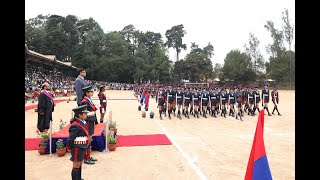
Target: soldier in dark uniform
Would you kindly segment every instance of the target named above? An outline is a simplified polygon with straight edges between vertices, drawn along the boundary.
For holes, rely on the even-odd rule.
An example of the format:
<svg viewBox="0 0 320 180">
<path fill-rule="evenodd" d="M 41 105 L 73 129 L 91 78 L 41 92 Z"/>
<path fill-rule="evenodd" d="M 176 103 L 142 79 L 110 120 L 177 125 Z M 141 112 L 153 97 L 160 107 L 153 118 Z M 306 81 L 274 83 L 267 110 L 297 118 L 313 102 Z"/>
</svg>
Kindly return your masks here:
<svg viewBox="0 0 320 180">
<path fill-rule="evenodd" d="M 279 98 L 279 94 L 277 90 L 278 87 L 276 87 L 278 86 L 274 87 L 274 89 L 271 93 L 272 99 L 273 105 L 274 103 L 274 108 L 272 112 L 273 115 L 274 113 L 274 111 L 277 110 L 279 116 L 281 116 L 281 115 L 278 109 Z"/>
<path fill-rule="evenodd" d="M 255 105 L 253 111 L 254 114 L 257 109 L 259 113 L 260 111 L 259 107 L 260 97 L 260 93 L 258 89 L 258 86 L 255 86 L 254 94 L 255 98 Z"/>
<path fill-rule="evenodd" d="M 176 92 L 176 100 L 178 111 L 177 117 L 180 118 L 181 121 L 181 111 L 180 111 L 182 103 L 183 103 L 183 93 L 180 89 L 180 86 L 178 86 L 178 88 Z"/>
<path fill-rule="evenodd" d="M 221 90 L 219 86 L 216 88 L 217 98 L 217 102 L 215 106 L 216 112 L 217 110 L 217 114 L 221 113 L 220 112 L 220 107 L 221 109 L 220 104 L 220 98 Z"/>
<path fill-rule="evenodd" d="M 199 101 L 198 108 L 198 112 L 201 116 L 202 114 L 202 90 L 200 86 L 198 86 L 198 96 L 199 100 L 198 103 Z"/>
<path fill-rule="evenodd" d="M 268 116 L 271 116 L 270 112 L 269 114 L 268 105 L 270 92 L 268 88 L 268 84 L 265 84 L 264 89 L 262 91 L 262 95 L 261 93 L 262 99 L 262 106 L 265 107 L 263 108 L 267 110 L 268 114 Z"/>
<path fill-rule="evenodd" d="M 91 157 L 90 158 L 91 145 L 92 137 L 94 133 L 94 127 L 95 123 L 97 120 L 96 114 L 95 112 L 97 109 L 92 100 L 93 92 L 92 86 L 88 86 L 83 88 L 83 93 L 84 95 L 81 105 L 86 105 L 87 107 L 88 112 L 89 110 L 88 116 L 86 120 L 87 121 L 86 124 L 89 134 L 88 141 L 88 148 L 85 157 L 84 163 L 87 164 L 95 164 L 95 162 L 93 162 L 98 160 Z"/>
<path fill-rule="evenodd" d="M 184 96 L 185 91 L 186 91 L 184 86 L 181 86 L 181 90 L 183 102 L 184 102 Z M 185 115 L 185 112 L 184 103 L 182 105 L 182 115 Z"/>
<path fill-rule="evenodd" d="M 239 115 L 241 122 L 242 120 L 242 112 L 243 114 L 242 109 L 242 101 L 243 103 L 242 99 L 243 95 L 242 97 L 242 91 L 241 93 L 239 86 L 236 91 L 235 96 L 237 104 L 237 107 L 236 107 L 238 111 L 236 115 L 236 118 L 237 120 Z"/>
<path fill-rule="evenodd" d="M 217 117 L 216 114 L 216 109 L 217 99 L 218 93 L 217 93 L 215 88 L 213 87 L 212 86 L 211 91 L 209 94 L 211 109 L 211 116 L 216 117 Z"/>
<path fill-rule="evenodd" d="M 209 92 L 206 91 L 206 88 L 203 88 L 203 92 L 201 96 L 202 102 L 201 106 L 202 106 L 203 117 L 207 118 L 206 113 L 209 100 Z"/>
<path fill-rule="evenodd" d="M 173 89 L 172 90 L 172 86 L 173 85 L 169 84 L 167 92 L 168 110 L 168 116 L 171 121 L 171 113 L 173 108 L 173 104 L 175 99 L 175 95 Z"/>
<path fill-rule="evenodd" d="M 87 118 L 87 113 L 88 111 L 86 110 L 87 106 L 86 105 L 82 105 L 72 109 L 74 113 L 74 117 L 71 121 L 72 125 L 69 128 L 69 137 L 68 137 L 66 145 L 68 149 L 71 149 L 71 156 L 70 160 L 73 161 L 73 168 L 71 174 L 72 180 L 81 180 L 82 162 L 86 153 L 86 151 L 88 147 L 88 137 L 89 135 L 87 130 L 86 123 L 85 119 Z"/>
<path fill-rule="evenodd" d="M 195 86 L 192 99 L 193 101 L 193 107 L 194 105 L 193 109 L 194 113 L 194 117 L 198 116 L 196 117 L 199 118 L 198 111 L 199 107 L 198 109 L 199 104 L 200 94 L 198 92 L 196 87 Z"/>
<path fill-rule="evenodd" d="M 103 85 L 99 87 L 100 91 L 98 95 L 100 102 L 100 123 L 103 123 L 105 112 L 106 114 L 106 110 L 107 102 L 106 97 L 104 93 L 105 91 L 105 86 Z"/>
<path fill-rule="evenodd" d="M 185 118 L 186 116 L 189 120 L 189 115 L 188 110 L 189 106 L 192 101 L 192 92 L 188 91 L 190 90 L 190 87 L 187 87 L 186 90 L 183 95 L 184 96 L 184 100 L 185 114 Z M 191 108 L 190 111 L 191 113 Z"/>
<path fill-rule="evenodd" d="M 175 84 L 173 87 L 173 98 L 172 107 L 173 115 L 176 116 L 175 112 L 176 110 L 176 104 L 177 106 L 176 97 L 177 87 Z"/>
<path fill-rule="evenodd" d="M 161 119 L 162 121 L 162 113 L 164 109 L 164 105 L 166 97 L 166 93 L 163 89 L 163 85 L 160 85 L 159 87 L 159 91 L 157 92 L 156 103 L 158 103 L 157 108 L 159 108 L 160 121 Z"/>
<path fill-rule="evenodd" d="M 250 87 L 250 90 L 249 90 L 247 98 L 248 98 L 248 101 L 247 101 L 249 105 L 248 111 L 248 115 L 252 114 L 251 115 L 253 116 L 254 115 L 253 110 L 254 100 L 255 102 L 254 96 L 255 92 L 254 92 L 252 87 Z"/>
<path fill-rule="evenodd" d="M 230 91 L 228 94 L 228 102 L 230 106 L 229 116 L 233 115 L 231 116 L 234 117 L 235 112 L 234 108 L 235 100 L 235 94 L 233 86 L 232 88 L 231 86 Z"/>
<path fill-rule="evenodd" d="M 243 88 L 242 95 L 243 98 L 241 99 L 243 100 L 242 104 L 244 105 L 244 110 L 246 113 L 249 106 L 248 103 L 248 97 L 247 99 L 248 95 L 249 88 L 248 84 L 244 90 Z"/>
<path fill-rule="evenodd" d="M 226 93 L 224 88 L 221 89 L 220 99 L 221 103 L 221 107 L 222 111 L 221 112 L 221 116 L 227 117 L 226 116 L 226 112 L 227 114 L 226 109 L 226 103 L 228 99 L 227 94 L 228 93 Z"/>
</svg>

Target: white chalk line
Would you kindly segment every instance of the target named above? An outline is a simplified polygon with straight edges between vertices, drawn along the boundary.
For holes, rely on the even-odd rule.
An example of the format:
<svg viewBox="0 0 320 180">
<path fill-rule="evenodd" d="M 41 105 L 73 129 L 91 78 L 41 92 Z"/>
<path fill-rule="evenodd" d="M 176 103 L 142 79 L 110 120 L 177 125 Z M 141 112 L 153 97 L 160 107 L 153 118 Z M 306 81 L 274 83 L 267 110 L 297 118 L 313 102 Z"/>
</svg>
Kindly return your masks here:
<svg viewBox="0 0 320 180">
<path fill-rule="evenodd" d="M 162 130 L 175 147 L 179 150 L 180 154 L 185 158 L 192 169 L 194 170 L 201 180 L 206 180 L 208 179 L 198 166 L 195 163 L 195 162 L 198 158 L 196 157 L 192 158 L 189 156 L 187 154 L 175 141 L 169 133 L 163 126 L 159 121 L 158 119 L 155 119 L 155 122 L 160 126 Z"/>
</svg>

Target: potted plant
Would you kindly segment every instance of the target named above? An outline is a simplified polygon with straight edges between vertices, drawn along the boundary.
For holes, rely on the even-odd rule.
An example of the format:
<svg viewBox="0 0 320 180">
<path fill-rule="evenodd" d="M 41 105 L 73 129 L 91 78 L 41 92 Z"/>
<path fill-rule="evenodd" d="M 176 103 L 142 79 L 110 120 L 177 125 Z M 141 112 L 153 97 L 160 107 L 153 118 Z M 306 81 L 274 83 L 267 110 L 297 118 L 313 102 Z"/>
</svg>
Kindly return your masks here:
<svg viewBox="0 0 320 180">
<path fill-rule="evenodd" d="M 116 135 L 117 132 L 117 126 L 116 128 L 117 124 L 116 121 L 110 121 L 109 125 L 108 125 L 110 133 L 112 130 L 113 130 Z"/>
<path fill-rule="evenodd" d="M 146 117 L 146 113 L 145 110 L 142 110 L 142 117 L 145 118 Z"/>
<path fill-rule="evenodd" d="M 141 105 L 138 106 L 138 111 L 141 111 Z"/>
<path fill-rule="evenodd" d="M 45 151 L 47 144 L 49 136 L 49 133 L 47 132 L 44 132 L 40 133 L 37 135 L 43 138 L 40 143 L 39 146 L 38 151 L 40 155 L 44 155 L 45 153 Z"/>
<path fill-rule="evenodd" d="M 32 102 L 33 103 L 36 101 L 33 99 Z"/>
<path fill-rule="evenodd" d="M 152 110 L 150 113 L 150 118 L 154 118 L 154 112 Z"/>
<path fill-rule="evenodd" d="M 114 136 L 110 135 L 109 136 L 109 147 L 108 145 L 109 151 L 115 151 L 116 147 L 116 138 Z"/>
<path fill-rule="evenodd" d="M 66 153 L 66 146 L 65 148 L 64 143 L 62 139 L 59 139 L 56 143 L 56 154 L 60 157 L 64 156 Z"/>
</svg>

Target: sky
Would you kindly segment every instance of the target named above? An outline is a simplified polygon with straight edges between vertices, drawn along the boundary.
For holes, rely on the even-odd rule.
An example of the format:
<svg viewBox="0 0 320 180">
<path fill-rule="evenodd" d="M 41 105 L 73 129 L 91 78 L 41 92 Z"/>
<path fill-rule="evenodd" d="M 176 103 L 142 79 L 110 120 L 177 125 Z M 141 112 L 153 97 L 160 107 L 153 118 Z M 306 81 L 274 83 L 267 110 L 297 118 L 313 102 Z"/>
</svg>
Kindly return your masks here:
<svg viewBox="0 0 320 180">
<path fill-rule="evenodd" d="M 211 59 L 213 64 L 218 63 L 223 64 L 226 54 L 235 48 L 244 51 L 244 44 L 248 44 L 250 32 L 254 34 L 260 42 L 259 48 L 266 61 L 270 58 L 265 47 L 272 42 L 271 36 L 264 26 L 268 20 L 274 21 L 276 29 L 281 29 L 282 21 L 282 13 L 287 7 L 291 23 L 295 25 L 295 0 L 199 0 L 195 1 L 177 0 L 115 0 L 111 1 L 107 0 L 57 0 L 53 1 L 35 0 L 25 0 L 25 19 L 33 18 L 40 14 L 47 15 L 51 15 L 55 14 L 63 16 L 74 15 L 81 19 L 86 19 L 91 17 L 98 22 L 105 32 L 116 31 L 120 31 L 127 25 L 132 24 L 138 30 L 145 31 L 151 31 L 161 33 L 163 41 L 166 42 L 165 32 L 173 26 L 183 24 L 187 34 L 184 36 L 183 41 L 187 46 L 187 50 L 180 52 L 180 59 L 184 58 L 186 54 L 190 52 L 191 42 L 195 42 L 201 48 L 206 46 L 210 42 L 214 47 L 214 55 Z M 169 58 L 174 62 L 176 58 L 175 50 L 169 49 Z M 296 43 L 293 41 L 292 49 Z"/>
</svg>

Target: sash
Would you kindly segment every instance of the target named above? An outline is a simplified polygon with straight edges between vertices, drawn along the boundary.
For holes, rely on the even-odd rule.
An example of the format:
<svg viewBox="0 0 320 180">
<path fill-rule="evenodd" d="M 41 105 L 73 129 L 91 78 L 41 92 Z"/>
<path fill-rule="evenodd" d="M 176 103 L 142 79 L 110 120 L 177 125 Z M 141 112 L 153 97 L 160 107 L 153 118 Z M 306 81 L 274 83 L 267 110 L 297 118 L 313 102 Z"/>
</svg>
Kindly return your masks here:
<svg viewBox="0 0 320 180">
<path fill-rule="evenodd" d="M 83 101 L 88 102 L 89 102 L 89 104 L 94 111 L 98 110 L 97 109 L 93 104 L 91 104 L 90 100 L 86 97 L 84 97 Z"/>
<path fill-rule="evenodd" d="M 71 124 L 76 124 L 85 131 L 86 135 L 89 136 L 88 134 L 88 130 L 82 126 L 79 122 L 75 121 Z"/>
<path fill-rule="evenodd" d="M 51 96 L 47 91 L 43 90 L 40 92 L 44 94 L 52 100 L 53 100 L 52 94 Z"/>
</svg>

